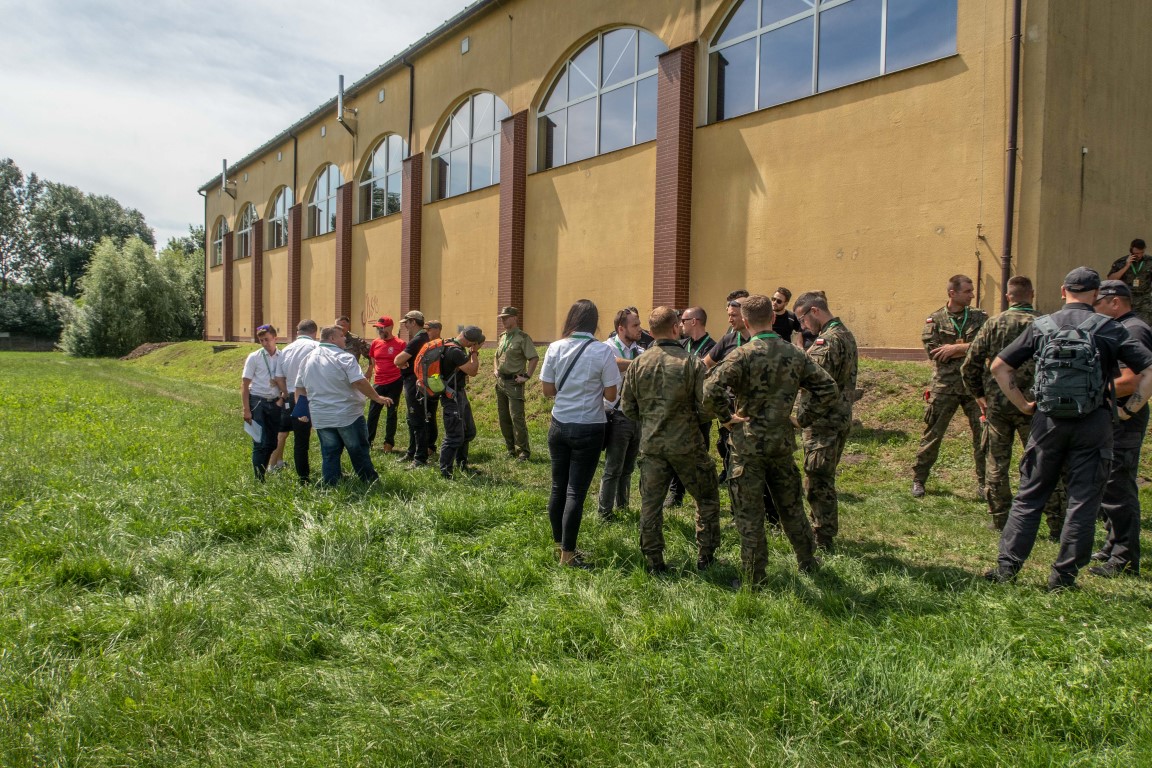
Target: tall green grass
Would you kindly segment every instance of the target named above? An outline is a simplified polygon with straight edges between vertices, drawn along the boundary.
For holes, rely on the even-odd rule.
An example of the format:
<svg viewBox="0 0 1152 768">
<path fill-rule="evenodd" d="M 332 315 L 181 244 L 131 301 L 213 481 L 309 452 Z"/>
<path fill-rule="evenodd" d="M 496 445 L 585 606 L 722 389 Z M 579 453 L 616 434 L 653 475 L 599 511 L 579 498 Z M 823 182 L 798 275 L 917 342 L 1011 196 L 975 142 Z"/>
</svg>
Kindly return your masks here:
<svg viewBox="0 0 1152 768">
<path fill-rule="evenodd" d="M 609 526 L 587 519 L 580 539 L 598 567 L 589 574 L 556 567 L 544 508 L 548 489 L 545 401 L 532 395 L 534 458 L 526 465 L 505 460 L 488 382 L 474 387 L 481 434 L 473 453 L 483 475 L 451 482 L 378 458 L 383 481 L 374 488 L 302 489 L 285 473 L 260 486 L 251 479 L 248 441 L 239 427 L 238 380 L 245 349 L 213 354 L 206 343 L 171 346 L 134 362 L 78 361 L 51 354 L 0 354 L 0 764 L 7 766 L 385 766 L 1142 765 L 1152 758 L 1152 592 L 1143 578 L 1103 582 L 1084 576 L 1080 592 L 1049 596 L 1041 590 L 1055 547 L 1042 541 L 1017 586 L 986 586 L 977 575 L 994 560 L 996 540 L 975 497 L 968 449 L 958 419 L 924 501 L 907 496 L 926 366 L 867 362 L 861 379 L 866 392 L 842 470 L 842 545 L 816 577 L 799 576 L 785 540 L 771 539 L 770 586 L 758 594 L 728 589 L 738 557 L 737 536 L 726 514 L 721 568 L 695 575 L 690 511 L 673 512 L 667 521 L 671 577 L 649 578 L 637 547 L 636 514 Z"/>
</svg>

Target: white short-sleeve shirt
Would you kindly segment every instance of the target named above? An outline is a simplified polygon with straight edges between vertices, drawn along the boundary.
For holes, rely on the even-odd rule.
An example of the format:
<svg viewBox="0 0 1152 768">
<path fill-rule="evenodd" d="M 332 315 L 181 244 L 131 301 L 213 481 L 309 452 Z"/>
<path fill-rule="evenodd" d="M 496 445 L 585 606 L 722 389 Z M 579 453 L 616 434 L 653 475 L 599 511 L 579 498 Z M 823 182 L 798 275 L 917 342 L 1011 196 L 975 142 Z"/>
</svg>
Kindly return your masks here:
<svg viewBox="0 0 1152 768">
<path fill-rule="evenodd" d="M 599 424 L 607 422 L 603 405 L 603 392 L 606 387 L 619 386 L 621 379 L 613 350 L 603 343 L 596 342 L 590 334 L 576 333 L 570 337 L 551 343 L 545 353 L 539 380 L 557 385 L 571 366 L 571 371 L 554 401 L 552 416 L 561 423 Z M 593 339 L 577 359 L 577 354 L 589 339 Z"/>
<path fill-rule="evenodd" d="M 351 386 L 365 377 L 353 354 L 327 343 L 319 343 L 305 361 L 297 381 L 306 391 L 311 422 L 315 429 L 345 427 L 364 415 L 363 405 L 367 397 Z"/>
<path fill-rule="evenodd" d="M 249 354 L 244 365 L 242 378 L 250 380 L 249 390 L 250 394 L 267 399 L 274 399 L 280 396 L 280 388 L 273 383 L 272 379 L 284 376 L 282 364 L 282 356 L 279 352 L 270 354 L 265 350 L 261 348 Z"/>
<path fill-rule="evenodd" d="M 319 343 L 312 337 L 301 335 L 294 341 L 281 350 L 280 355 L 283 359 L 283 366 L 288 390 L 291 394 L 297 385 L 298 377 L 304 362 Z"/>
</svg>

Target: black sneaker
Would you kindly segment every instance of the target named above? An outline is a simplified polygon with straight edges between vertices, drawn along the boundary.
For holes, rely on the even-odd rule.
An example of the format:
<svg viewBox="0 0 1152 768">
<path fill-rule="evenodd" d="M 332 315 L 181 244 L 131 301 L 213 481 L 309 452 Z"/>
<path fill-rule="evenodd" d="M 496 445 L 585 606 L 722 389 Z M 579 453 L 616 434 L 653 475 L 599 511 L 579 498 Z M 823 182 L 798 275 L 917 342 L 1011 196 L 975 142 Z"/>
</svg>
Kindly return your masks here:
<svg viewBox="0 0 1152 768">
<path fill-rule="evenodd" d="M 983 574 L 983 578 L 989 582 L 1001 584 L 1012 583 L 1016 577 L 1016 573 L 1003 566 L 998 566 L 987 571 Z"/>
<path fill-rule="evenodd" d="M 1091 555 L 1091 560 L 1097 562 L 1106 563 L 1110 558 L 1110 552 L 1103 550 L 1095 552 Z"/>
<path fill-rule="evenodd" d="M 1046 592 L 1053 593 L 1076 590 L 1078 589 L 1074 577 L 1059 576 L 1055 574 L 1051 574 L 1046 585 Z"/>
<path fill-rule="evenodd" d="M 654 575 L 666 574 L 669 570 L 667 564 L 662 561 L 654 563 L 650 562 L 646 564 L 646 570 L 649 574 Z"/>
<path fill-rule="evenodd" d="M 1132 568 L 1131 563 L 1112 561 L 1108 561 L 1101 565 L 1091 567 L 1087 569 L 1087 573 L 1103 578 L 1115 578 L 1124 575 L 1130 575 L 1134 576 L 1138 575 L 1138 571 Z"/>
</svg>

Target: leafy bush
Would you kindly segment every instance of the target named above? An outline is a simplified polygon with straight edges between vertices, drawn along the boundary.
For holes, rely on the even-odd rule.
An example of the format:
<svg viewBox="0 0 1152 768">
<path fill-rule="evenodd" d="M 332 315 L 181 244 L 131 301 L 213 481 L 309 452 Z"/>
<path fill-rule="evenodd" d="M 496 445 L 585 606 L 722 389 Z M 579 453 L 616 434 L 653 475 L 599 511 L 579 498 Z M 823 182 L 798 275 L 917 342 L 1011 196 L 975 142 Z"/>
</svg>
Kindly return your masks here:
<svg viewBox="0 0 1152 768">
<path fill-rule="evenodd" d="M 0 292 L 0 331 L 23 334 L 41 338 L 57 339 L 65 323 L 58 313 L 62 309 L 50 300 L 41 299 L 22 286 L 15 285 L 6 290 Z"/>
</svg>

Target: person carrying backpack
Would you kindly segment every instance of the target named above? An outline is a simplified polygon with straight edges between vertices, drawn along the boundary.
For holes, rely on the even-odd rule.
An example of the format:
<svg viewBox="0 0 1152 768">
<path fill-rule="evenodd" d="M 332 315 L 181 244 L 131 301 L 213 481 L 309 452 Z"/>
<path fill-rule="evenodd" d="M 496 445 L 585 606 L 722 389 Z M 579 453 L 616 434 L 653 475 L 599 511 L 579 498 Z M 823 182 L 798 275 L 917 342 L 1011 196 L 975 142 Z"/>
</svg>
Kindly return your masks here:
<svg viewBox="0 0 1152 768">
<path fill-rule="evenodd" d="M 1080 266 L 1066 275 L 1061 291 L 1066 304 L 1062 310 L 1036 319 L 1016 340 L 999 353 L 990 371 L 1008 400 L 1024 414 L 1033 414 L 1030 435 L 1021 463 L 1020 486 L 1001 536 L 997 566 L 983 574 L 987 580 L 999 583 L 1012 582 L 1031 552 L 1045 505 L 1064 471 L 1068 501 L 1059 551 L 1048 579 L 1049 592 L 1073 587 L 1078 571 L 1090 562 L 1097 517 L 1111 461 L 1114 417 L 1127 421 L 1143 407 L 1152 395 L 1152 354 L 1130 336 L 1124 326 L 1109 317 L 1092 312 L 1101 283 L 1097 271 Z M 1118 361 L 1139 373 L 1137 391 L 1117 410 L 1110 381 L 1119 373 Z M 1014 372 L 1031 358 L 1035 360 L 1034 402 L 1029 402 L 1015 382 Z"/>
<path fill-rule="evenodd" d="M 415 359 L 414 368 L 418 383 L 426 397 L 439 399 L 444 426 L 444 432 L 440 454 L 440 470 L 445 479 L 451 479 L 455 466 L 468 473 L 468 443 L 476 437 L 476 428 L 466 390 L 468 378 L 477 375 L 479 366 L 479 350 L 486 338 L 478 326 L 467 326 L 454 339 L 429 341 Z"/>
</svg>

